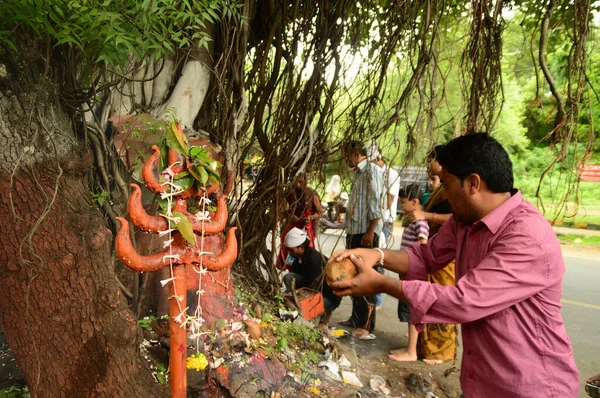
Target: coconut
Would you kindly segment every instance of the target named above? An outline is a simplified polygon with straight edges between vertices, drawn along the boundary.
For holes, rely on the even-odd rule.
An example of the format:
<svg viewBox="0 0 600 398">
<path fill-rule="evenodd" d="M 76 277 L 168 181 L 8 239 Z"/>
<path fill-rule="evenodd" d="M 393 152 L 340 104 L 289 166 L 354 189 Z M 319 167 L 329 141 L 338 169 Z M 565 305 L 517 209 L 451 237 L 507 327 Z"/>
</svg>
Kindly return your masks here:
<svg viewBox="0 0 600 398">
<path fill-rule="evenodd" d="M 357 275 L 358 271 L 355 265 L 349 258 L 346 258 L 341 261 L 335 261 L 329 262 L 326 266 L 324 270 L 325 278 L 328 283 L 350 279 L 351 279 Z"/>
</svg>

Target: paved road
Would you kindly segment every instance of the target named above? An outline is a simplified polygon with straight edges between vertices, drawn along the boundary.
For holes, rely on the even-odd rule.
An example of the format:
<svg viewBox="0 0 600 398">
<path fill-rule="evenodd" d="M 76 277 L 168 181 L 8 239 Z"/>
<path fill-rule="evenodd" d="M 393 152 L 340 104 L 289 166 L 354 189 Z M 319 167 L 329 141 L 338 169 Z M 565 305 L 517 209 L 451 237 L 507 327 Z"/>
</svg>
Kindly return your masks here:
<svg viewBox="0 0 600 398">
<path fill-rule="evenodd" d="M 568 334 L 572 341 L 576 360 L 581 376 L 581 384 L 580 397 L 587 397 L 584 390 L 585 379 L 592 375 L 600 372 L 600 248 L 590 250 L 565 246 L 562 251 L 567 270 L 563 282 L 563 316 L 567 329 Z M 385 351 L 394 345 L 400 347 L 406 344 L 406 340 L 403 336 L 406 327 L 398 322 L 396 314 L 397 299 L 385 296 L 383 308 L 378 312 L 376 333 L 383 339 L 373 340 L 373 350 L 381 349 L 381 356 L 385 355 Z M 335 250 L 344 248 L 345 242 L 341 231 L 328 230 L 319 236 L 318 243 L 319 248 L 325 255 L 329 255 Z M 351 310 L 351 304 L 349 298 L 344 298 L 342 305 L 334 314 L 332 318 L 332 326 L 338 321 L 348 317 Z M 401 235 L 402 229 L 397 226 L 394 230 L 395 243 L 392 247 L 398 247 Z M 377 347 L 383 343 L 386 347 Z"/>
<path fill-rule="evenodd" d="M 569 336 L 572 340 L 576 362 L 581 376 L 581 386 L 580 397 L 586 397 L 584 390 L 585 379 L 592 375 L 600 372 L 600 251 L 595 252 L 584 252 L 568 248 L 564 248 L 563 255 L 567 270 L 563 282 L 563 308 L 562 312 Z"/>
</svg>

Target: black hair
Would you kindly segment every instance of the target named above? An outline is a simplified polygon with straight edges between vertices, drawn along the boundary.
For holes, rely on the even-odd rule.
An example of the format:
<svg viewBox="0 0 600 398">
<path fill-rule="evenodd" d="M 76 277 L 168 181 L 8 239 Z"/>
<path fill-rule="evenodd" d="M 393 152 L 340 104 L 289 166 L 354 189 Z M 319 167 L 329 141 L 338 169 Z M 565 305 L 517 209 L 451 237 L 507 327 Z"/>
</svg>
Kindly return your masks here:
<svg viewBox="0 0 600 398">
<path fill-rule="evenodd" d="M 398 197 L 401 198 L 406 198 L 409 200 L 418 199 L 422 203 L 422 199 L 421 188 L 419 184 L 414 184 L 414 183 L 401 188 L 399 191 Z"/>
<path fill-rule="evenodd" d="M 486 133 L 475 133 L 456 138 L 447 143 L 443 151 L 437 159 L 445 171 L 457 177 L 462 181 L 471 174 L 478 174 L 482 180 L 486 182 L 488 188 L 494 193 L 503 193 L 512 190 L 514 182 L 512 163 L 506 151 L 499 142 Z"/>
<path fill-rule="evenodd" d="M 445 146 L 446 145 L 440 144 L 442 145 L 436 145 L 427 155 L 427 160 L 429 160 L 434 161 L 432 160 L 437 160 L 441 154 Z"/>
<path fill-rule="evenodd" d="M 427 155 L 427 160 L 431 161 L 436 160 L 439 158 L 446 145 L 437 145 L 433 147 L 433 148 Z"/>
<path fill-rule="evenodd" d="M 358 151 L 359 154 L 363 156 L 367 156 L 367 150 L 364 143 L 360 141 L 355 140 L 351 140 L 343 144 L 342 149 L 344 154 L 347 155 L 354 153 L 354 151 Z"/>
</svg>

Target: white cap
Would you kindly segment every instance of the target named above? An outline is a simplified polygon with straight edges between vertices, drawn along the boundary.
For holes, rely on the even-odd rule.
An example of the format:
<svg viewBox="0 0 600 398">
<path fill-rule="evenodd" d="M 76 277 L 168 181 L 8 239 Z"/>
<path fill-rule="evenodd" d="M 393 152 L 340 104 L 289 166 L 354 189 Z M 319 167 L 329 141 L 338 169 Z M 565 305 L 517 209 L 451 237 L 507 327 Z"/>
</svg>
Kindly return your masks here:
<svg viewBox="0 0 600 398">
<path fill-rule="evenodd" d="M 305 242 L 307 238 L 307 233 L 302 230 L 298 228 L 294 227 L 287 234 L 285 238 L 284 245 L 289 248 L 301 246 Z"/>
</svg>

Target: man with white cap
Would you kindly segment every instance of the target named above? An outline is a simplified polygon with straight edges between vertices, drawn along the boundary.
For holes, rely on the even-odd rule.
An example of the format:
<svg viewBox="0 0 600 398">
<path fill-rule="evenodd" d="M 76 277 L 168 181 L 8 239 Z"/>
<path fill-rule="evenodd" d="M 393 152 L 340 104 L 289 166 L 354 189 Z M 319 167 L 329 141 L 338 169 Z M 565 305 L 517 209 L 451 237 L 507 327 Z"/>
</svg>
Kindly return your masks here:
<svg viewBox="0 0 600 398">
<path fill-rule="evenodd" d="M 296 227 L 291 229 L 285 237 L 284 244 L 287 248 L 289 253 L 294 259 L 290 273 L 284 274 L 283 281 L 289 293 L 292 289 L 292 281 L 295 281 L 294 286 L 296 289 L 305 287 L 322 292 L 324 302 L 325 312 L 320 321 L 320 327 L 327 328 L 328 322 L 332 313 L 341 303 L 341 298 L 335 295 L 329 285 L 323 282 L 323 269 L 327 263 L 328 259 L 315 249 L 309 246 L 309 240 L 306 232 Z"/>
</svg>

